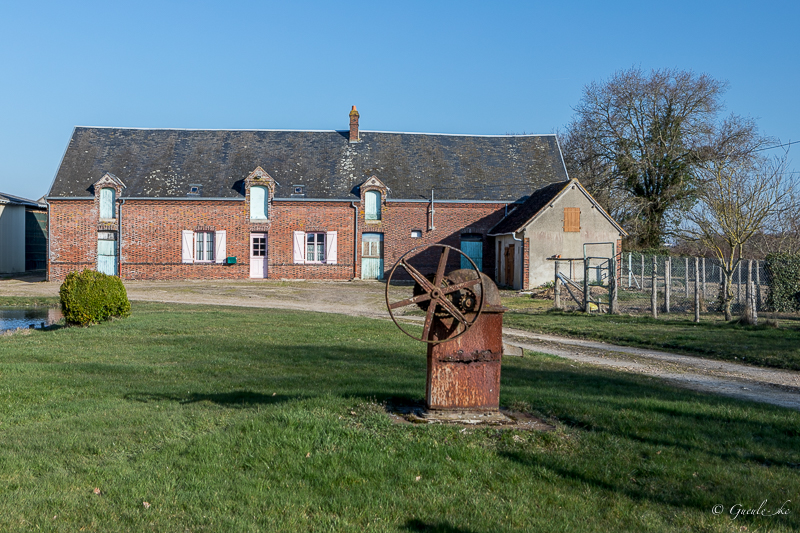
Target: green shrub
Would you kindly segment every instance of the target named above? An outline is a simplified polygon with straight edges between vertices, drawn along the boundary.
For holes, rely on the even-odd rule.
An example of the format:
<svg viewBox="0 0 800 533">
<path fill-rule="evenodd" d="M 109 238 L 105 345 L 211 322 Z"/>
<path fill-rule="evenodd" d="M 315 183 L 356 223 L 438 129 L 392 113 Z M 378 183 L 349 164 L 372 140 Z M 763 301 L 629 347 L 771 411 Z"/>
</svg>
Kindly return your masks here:
<svg viewBox="0 0 800 533">
<path fill-rule="evenodd" d="M 81 272 L 73 272 L 69 273 L 60 288 L 61 309 L 67 324 L 80 325 L 85 326 L 115 317 L 125 317 L 130 315 L 130 305 L 124 285 L 118 277 L 89 270 L 85 270 Z"/>
<path fill-rule="evenodd" d="M 766 268 L 768 272 L 770 289 L 767 304 L 770 309 L 779 312 L 789 312 L 800 311 L 800 254 L 774 253 L 766 256 Z"/>
</svg>

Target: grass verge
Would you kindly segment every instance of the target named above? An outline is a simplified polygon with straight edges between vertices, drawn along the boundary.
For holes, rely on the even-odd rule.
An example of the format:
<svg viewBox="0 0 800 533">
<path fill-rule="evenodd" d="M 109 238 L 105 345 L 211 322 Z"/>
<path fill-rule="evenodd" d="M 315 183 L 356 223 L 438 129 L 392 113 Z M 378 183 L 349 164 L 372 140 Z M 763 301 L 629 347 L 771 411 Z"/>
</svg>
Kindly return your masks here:
<svg viewBox="0 0 800 533">
<path fill-rule="evenodd" d="M 546 433 L 393 423 L 380 404 L 387 399 L 422 400 L 425 383 L 425 346 L 407 338 L 387 322 L 326 314 L 133 302 L 133 317 L 86 328 L 59 328 L 0 339 L 0 531 L 420 531 L 465 532 L 518 531 L 728 531 L 740 529 L 786 532 L 800 530 L 800 514 L 788 503 L 790 514 L 731 516 L 736 504 L 776 512 L 786 500 L 800 501 L 800 412 L 669 388 L 652 379 L 600 370 L 537 354 L 504 360 L 501 404 L 538 413 L 558 428 Z"/>
<path fill-rule="evenodd" d="M 712 316 L 707 316 L 699 323 L 695 323 L 684 315 L 667 315 L 657 319 L 647 316 L 592 314 L 546 310 L 541 302 L 526 303 L 527 298 L 504 298 L 503 304 L 511 309 L 504 317 L 504 326 L 535 332 L 598 340 L 615 344 L 656 349 L 716 359 L 784 369 L 800 370 L 800 323 L 792 320 L 783 320 L 778 327 L 768 325 L 748 326 L 723 321 Z"/>
</svg>

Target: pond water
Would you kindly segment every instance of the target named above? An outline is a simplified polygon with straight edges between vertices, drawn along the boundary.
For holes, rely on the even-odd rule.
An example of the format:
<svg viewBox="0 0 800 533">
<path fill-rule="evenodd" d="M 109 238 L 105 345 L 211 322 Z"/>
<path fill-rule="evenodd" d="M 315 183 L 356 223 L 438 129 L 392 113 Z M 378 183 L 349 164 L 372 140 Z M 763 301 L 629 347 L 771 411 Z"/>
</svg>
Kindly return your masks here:
<svg viewBox="0 0 800 533">
<path fill-rule="evenodd" d="M 33 324 L 37 330 L 41 328 L 43 323 L 48 326 L 57 322 L 63 318 L 59 308 L 37 307 L 0 307 L 0 331 L 21 328 L 28 328 Z"/>
</svg>

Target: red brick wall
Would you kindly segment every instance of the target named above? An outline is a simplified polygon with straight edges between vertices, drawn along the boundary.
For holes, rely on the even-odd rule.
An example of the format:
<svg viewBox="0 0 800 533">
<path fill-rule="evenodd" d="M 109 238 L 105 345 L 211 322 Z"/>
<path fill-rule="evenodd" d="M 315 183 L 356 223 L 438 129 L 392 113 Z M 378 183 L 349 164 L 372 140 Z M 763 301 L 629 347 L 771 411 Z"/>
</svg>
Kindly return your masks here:
<svg viewBox="0 0 800 533">
<path fill-rule="evenodd" d="M 523 276 L 521 285 L 521 289 L 526 290 L 530 288 L 530 250 L 531 252 L 530 239 L 526 237 L 523 241 L 523 249 L 522 253 L 523 269 Z"/>
<path fill-rule="evenodd" d="M 96 269 L 97 253 L 97 229 L 99 218 L 99 204 L 93 199 L 88 199 L 84 201 L 51 201 L 49 219 L 49 239 L 50 255 L 48 259 L 48 280 L 61 281 L 71 270 Z"/>
<path fill-rule="evenodd" d="M 354 211 L 349 202 L 273 202 L 270 211 L 270 222 L 266 224 L 250 224 L 246 202 L 241 201 L 199 200 L 142 200 L 128 199 L 120 209 L 121 275 L 122 279 L 249 279 L 249 235 L 251 231 L 268 232 L 268 272 L 271 279 L 349 279 L 360 276 L 361 233 L 366 232 L 384 233 L 384 267 L 388 271 L 402 254 L 414 247 L 434 243 L 445 243 L 459 248 L 461 233 L 485 233 L 504 216 L 505 204 L 442 203 L 435 205 L 434 230 L 428 232 L 429 204 L 422 202 L 389 202 L 382 207 L 382 221 L 367 223 L 364 218 L 364 206 L 358 201 L 358 261 L 353 261 L 353 223 Z M 95 201 L 53 201 L 51 205 L 51 254 L 48 268 L 50 279 L 60 281 L 71 271 L 85 268 L 96 269 L 97 256 L 98 207 Z M 183 264 L 181 254 L 181 231 L 201 229 L 212 231 L 226 230 L 227 256 L 237 256 L 237 265 L 213 264 Z M 293 231 L 316 232 L 337 231 L 337 265 L 296 265 L 293 261 Z M 487 238 L 484 243 L 483 271 L 493 278 L 495 264 L 493 239 Z M 451 268 L 458 268 L 458 254 L 452 254 Z M 422 238 L 411 238 L 411 230 L 422 230 Z"/>
<path fill-rule="evenodd" d="M 364 217 L 364 205 L 359 206 L 359 257 L 360 251 L 361 234 L 365 232 L 384 233 L 384 266 L 386 275 L 398 259 L 405 253 L 413 248 L 429 244 L 441 243 L 460 248 L 460 237 L 462 233 L 481 233 L 485 235 L 504 215 L 506 204 L 448 203 L 435 204 L 434 224 L 435 229 L 428 231 L 430 203 L 416 202 L 395 202 L 389 201 L 382 207 L 382 221 L 366 221 Z M 484 242 L 483 270 L 489 277 L 494 277 L 494 252 L 493 239 L 487 237 Z M 460 254 L 451 254 L 448 263 L 450 269 L 460 268 Z M 436 264 L 438 257 L 421 257 L 411 264 Z M 421 230 L 422 238 L 411 238 L 411 230 Z M 357 277 L 361 276 L 360 263 L 357 267 Z"/>
<path fill-rule="evenodd" d="M 353 210 L 348 202 L 274 202 L 270 213 L 271 223 L 268 239 L 268 262 L 269 278 L 304 279 L 353 279 Z M 293 251 L 293 231 L 314 232 L 337 231 L 337 265 L 322 264 L 312 264 L 308 265 L 294 264 Z"/>
</svg>

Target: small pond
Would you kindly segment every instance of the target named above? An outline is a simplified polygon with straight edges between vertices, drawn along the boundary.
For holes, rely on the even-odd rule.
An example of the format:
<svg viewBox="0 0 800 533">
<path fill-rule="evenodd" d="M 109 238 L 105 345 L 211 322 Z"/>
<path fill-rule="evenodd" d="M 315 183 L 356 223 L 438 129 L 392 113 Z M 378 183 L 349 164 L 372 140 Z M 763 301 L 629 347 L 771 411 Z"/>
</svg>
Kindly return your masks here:
<svg viewBox="0 0 800 533">
<path fill-rule="evenodd" d="M 40 329 L 43 325 L 48 326 L 56 323 L 63 318 L 59 308 L 39 307 L 0 307 L 0 331 L 16 329 L 17 328 L 29 328 L 32 324 L 36 329 Z"/>
</svg>

